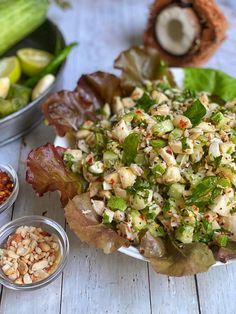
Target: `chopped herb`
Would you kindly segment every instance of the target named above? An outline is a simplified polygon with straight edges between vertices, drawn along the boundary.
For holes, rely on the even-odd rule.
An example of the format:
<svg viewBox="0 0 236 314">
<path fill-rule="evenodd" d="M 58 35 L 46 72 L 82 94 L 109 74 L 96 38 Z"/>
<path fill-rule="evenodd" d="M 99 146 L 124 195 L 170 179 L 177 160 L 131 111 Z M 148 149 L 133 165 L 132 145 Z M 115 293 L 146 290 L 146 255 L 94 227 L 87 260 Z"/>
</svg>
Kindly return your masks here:
<svg viewBox="0 0 236 314">
<path fill-rule="evenodd" d="M 129 165 L 134 162 L 134 161 L 136 157 L 138 148 L 140 141 L 140 135 L 136 133 L 131 133 L 126 137 L 124 142 L 123 145 L 123 150 L 122 161 L 125 165 Z"/>
<path fill-rule="evenodd" d="M 190 148 L 190 146 L 187 138 L 183 138 L 181 142 L 182 144 L 182 150 L 185 151 L 185 150 Z"/>
<path fill-rule="evenodd" d="M 218 178 L 214 176 L 209 176 L 204 178 L 197 184 L 197 185 L 192 188 L 190 196 L 187 198 L 186 203 L 187 205 L 197 204 L 198 202 L 205 201 L 209 202 L 210 200 L 209 195 L 211 195 L 211 194 L 216 187 Z"/>
<path fill-rule="evenodd" d="M 184 115 L 189 118 L 193 126 L 195 126 L 199 124 L 204 116 L 205 116 L 207 111 L 206 110 L 205 106 L 199 101 L 201 100 L 195 100 L 192 105 L 184 112 Z"/>
<path fill-rule="evenodd" d="M 144 93 L 141 98 L 140 97 L 137 101 L 137 107 L 142 109 L 146 112 L 148 112 L 149 109 L 156 103 L 155 100 L 154 100 L 146 93 Z"/>
</svg>

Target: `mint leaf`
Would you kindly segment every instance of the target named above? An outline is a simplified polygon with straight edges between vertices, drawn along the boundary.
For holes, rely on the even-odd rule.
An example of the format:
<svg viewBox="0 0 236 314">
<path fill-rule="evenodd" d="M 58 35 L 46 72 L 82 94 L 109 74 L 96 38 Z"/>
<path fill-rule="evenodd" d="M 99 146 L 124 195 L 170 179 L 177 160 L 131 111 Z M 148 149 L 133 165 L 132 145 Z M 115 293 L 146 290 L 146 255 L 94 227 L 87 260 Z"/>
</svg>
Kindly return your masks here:
<svg viewBox="0 0 236 314">
<path fill-rule="evenodd" d="M 147 93 L 144 93 L 141 98 L 137 100 L 137 107 L 143 109 L 146 113 L 155 103 L 155 101 L 151 98 L 150 97 Z"/>
<path fill-rule="evenodd" d="M 130 133 L 125 139 L 123 145 L 123 150 L 122 161 L 125 165 L 129 165 L 134 161 L 137 154 L 137 151 L 140 140 L 140 138 L 139 134 L 135 133 Z"/>
<path fill-rule="evenodd" d="M 193 126 L 195 126 L 199 124 L 204 116 L 205 116 L 206 112 L 206 108 L 204 106 L 200 101 L 201 100 L 197 100 L 184 112 L 184 116 L 188 117 L 190 120 Z"/>
</svg>

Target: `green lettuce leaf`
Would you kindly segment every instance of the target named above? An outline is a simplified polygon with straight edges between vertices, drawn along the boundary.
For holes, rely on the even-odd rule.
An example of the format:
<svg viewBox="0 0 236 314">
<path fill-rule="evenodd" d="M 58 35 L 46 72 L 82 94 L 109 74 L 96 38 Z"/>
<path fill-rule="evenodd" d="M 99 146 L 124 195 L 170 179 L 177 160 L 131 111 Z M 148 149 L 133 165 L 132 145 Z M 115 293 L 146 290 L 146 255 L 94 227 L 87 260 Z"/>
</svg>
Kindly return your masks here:
<svg viewBox="0 0 236 314">
<path fill-rule="evenodd" d="M 196 68 L 185 68 L 184 71 L 185 76 L 184 79 L 184 88 L 192 90 L 196 92 L 206 91 L 211 94 L 219 97 L 225 101 L 229 101 L 236 98 L 236 79 L 221 71 L 212 69 Z"/>
</svg>

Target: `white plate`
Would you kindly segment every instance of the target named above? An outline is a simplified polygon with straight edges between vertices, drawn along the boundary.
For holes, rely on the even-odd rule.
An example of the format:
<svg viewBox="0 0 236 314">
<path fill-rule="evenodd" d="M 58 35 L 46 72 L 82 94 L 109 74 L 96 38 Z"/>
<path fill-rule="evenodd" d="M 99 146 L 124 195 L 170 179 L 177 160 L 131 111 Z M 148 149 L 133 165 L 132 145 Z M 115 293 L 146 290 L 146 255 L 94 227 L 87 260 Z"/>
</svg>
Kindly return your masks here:
<svg viewBox="0 0 236 314">
<path fill-rule="evenodd" d="M 118 251 L 122 253 L 132 257 L 143 261 L 148 261 L 140 254 L 138 249 L 132 246 L 129 247 L 121 247 Z M 171 70 L 174 75 L 175 80 L 178 86 L 181 86 L 183 81 L 183 78 L 184 74 L 182 69 L 179 69 L 175 68 Z M 54 143 L 55 146 L 60 146 L 66 148 L 70 146 L 69 143 L 69 138 L 56 136 Z M 212 266 L 216 266 L 225 265 L 225 264 L 225 263 L 217 262 Z M 235 262 L 236 262 L 236 259 L 229 260 L 226 264 L 229 264 Z"/>
</svg>

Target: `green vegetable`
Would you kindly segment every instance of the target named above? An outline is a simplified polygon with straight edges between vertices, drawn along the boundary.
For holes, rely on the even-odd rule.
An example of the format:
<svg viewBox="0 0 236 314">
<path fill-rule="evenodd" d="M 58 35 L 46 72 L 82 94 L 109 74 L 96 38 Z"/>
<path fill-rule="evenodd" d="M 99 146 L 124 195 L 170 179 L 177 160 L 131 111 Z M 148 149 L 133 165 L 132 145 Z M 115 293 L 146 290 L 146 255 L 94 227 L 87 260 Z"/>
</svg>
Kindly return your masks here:
<svg viewBox="0 0 236 314">
<path fill-rule="evenodd" d="M 123 145 L 123 150 L 122 161 L 125 165 L 129 165 L 134 161 L 137 154 L 138 146 L 140 141 L 140 137 L 139 134 L 135 133 L 130 133 L 125 139 Z"/>
<path fill-rule="evenodd" d="M 184 81 L 184 87 L 197 92 L 206 91 L 213 95 L 219 96 L 222 100 L 228 101 L 236 98 L 236 79 L 219 70 L 208 69 L 192 68 L 185 68 L 184 71 L 185 76 Z"/>
<path fill-rule="evenodd" d="M 107 209 L 106 209 L 103 214 L 102 223 L 104 224 L 108 224 L 112 222 L 114 214 L 111 210 Z"/>
<path fill-rule="evenodd" d="M 110 221 L 110 216 L 108 214 L 104 213 L 103 215 L 102 222 L 104 224 L 108 224 L 112 221 Z"/>
<path fill-rule="evenodd" d="M 204 178 L 197 184 L 197 185 L 192 188 L 191 195 L 187 198 L 186 203 L 187 204 L 191 205 L 198 202 L 203 201 L 210 202 L 211 200 L 209 196 L 214 190 L 216 187 L 218 178 L 214 176 L 209 176 Z"/>
<path fill-rule="evenodd" d="M 168 119 L 169 120 L 165 120 L 156 124 L 153 128 L 153 132 L 159 134 L 157 135 L 161 135 L 172 131 L 174 128 L 172 121 Z"/>
<path fill-rule="evenodd" d="M 155 237 L 164 237 L 166 234 L 163 227 L 156 223 L 152 223 L 152 224 L 148 226 L 148 229 L 152 236 Z"/>
<path fill-rule="evenodd" d="M 172 129 L 174 130 L 170 133 L 168 138 L 170 141 L 181 138 L 183 134 L 183 130 L 176 128 L 174 129 Z"/>
<path fill-rule="evenodd" d="M 21 102 L 21 99 L 15 99 L 11 100 L 5 99 L 0 98 L 0 118 L 4 118 L 4 117 L 17 111 L 22 108 L 22 107 L 26 104 Z"/>
<path fill-rule="evenodd" d="M 164 174 L 166 170 L 166 166 L 163 162 L 163 164 L 159 164 L 155 165 L 152 169 L 152 173 L 158 176 L 160 176 Z"/>
<path fill-rule="evenodd" d="M 169 189 L 168 194 L 171 198 L 178 199 L 182 198 L 183 196 L 183 194 L 185 190 L 185 186 L 183 184 L 177 183 L 175 183 L 171 185 Z"/>
<path fill-rule="evenodd" d="M 67 152 L 65 152 L 63 156 L 63 159 L 65 163 L 68 168 L 71 168 L 73 164 L 75 161 L 75 159 L 73 155 Z"/>
<path fill-rule="evenodd" d="M 184 225 L 186 226 L 181 226 L 176 229 L 175 235 L 176 239 L 183 243 L 187 244 L 188 243 L 192 243 L 193 239 L 194 227 L 189 225 Z"/>
<path fill-rule="evenodd" d="M 127 207 L 127 202 L 126 204 L 125 200 L 120 197 L 112 196 L 108 201 L 107 206 L 112 209 L 116 209 L 118 210 L 125 211 Z"/>
<path fill-rule="evenodd" d="M 224 119 L 224 115 L 220 112 L 218 112 L 214 113 L 211 117 L 212 118 L 210 118 L 213 123 L 217 124 L 223 120 Z"/>
<path fill-rule="evenodd" d="M 163 148 L 163 147 L 167 146 L 167 141 L 166 141 L 162 139 L 158 139 L 156 140 L 150 140 L 150 142 L 151 146 L 155 149 Z"/>
<path fill-rule="evenodd" d="M 206 109 L 202 103 L 201 104 L 200 100 L 196 100 L 184 113 L 185 116 L 189 118 L 193 126 L 195 126 L 199 124 L 204 116 L 206 115 Z"/>
<path fill-rule="evenodd" d="M 105 151 L 103 154 L 103 161 L 106 162 L 111 163 L 115 162 L 118 158 L 118 156 L 112 151 Z"/>
<path fill-rule="evenodd" d="M 0 118 L 4 118 L 4 117 L 17 111 L 28 104 L 30 100 L 31 91 L 29 88 L 16 84 L 12 84 L 8 93 L 7 99 L 4 99 L 0 98 Z"/>
<path fill-rule="evenodd" d="M 26 104 L 30 101 L 31 93 L 31 89 L 27 87 L 17 84 L 12 84 L 9 91 L 7 98 L 11 100 L 15 98 L 19 98 L 25 101 L 25 105 Z"/>
<path fill-rule="evenodd" d="M 234 131 L 232 135 L 231 140 L 233 144 L 236 144 L 236 131 Z"/>
<path fill-rule="evenodd" d="M 223 234 L 220 234 L 216 236 L 215 235 L 214 240 L 216 243 L 217 244 L 222 247 L 226 247 L 228 243 L 229 239 L 229 237 L 228 236 Z"/>
<path fill-rule="evenodd" d="M 231 187 L 231 183 L 230 180 L 229 180 L 225 178 L 219 178 L 217 182 L 217 185 L 222 188 L 227 188 Z"/>
<path fill-rule="evenodd" d="M 134 210 L 129 213 L 131 214 L 129 214 L 132 219 L 132 223 L 135 230 L 138 231 L 139 231 L 145 228 L 146 226 L 146 221 L 144 217 L 139 211 L 135 210 Z"/>
<path fill-rule="evenodd" d="M 2 54 L 15 44 L 25 37 L 42 24 L 46 17 L 49 2 L 46 0 L 9 0 L 5 1 L 1 0 L 0 3 L 0 23 L 1 27 L 0 38 L 0 55 Z"/>
<path fill-rule="evenodd" d="M 148 111 L 156 102 L 152 98 L 151 99 L 147 93 L 144 93 L 141 98 L 137 100 L 137 107 L 142 109 L 146 112 L 148 112 Z"/>
<path fill-rule="evenodd" d="M 189 141 L 189 139 L 187 138 L 183 138 L 181 142 L 182 144 L 182 150 L 184 151 L 190 148 Z"/>
<path fill-rule="evenodd" d="M 36 85 L 39 80 L 46 75 L 50 73 L 55 73 L 59 66 L 64 62 L 73 47 L 77 46 L 77 43 L 73 43 L 63 48 L 51 61 L 39 74 L 31 78 L 24 83 L 24 85 L 28 87 L 32 87 Z"/>
</svg>

